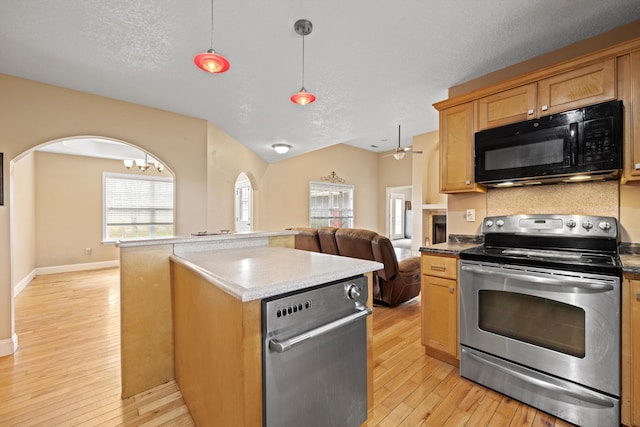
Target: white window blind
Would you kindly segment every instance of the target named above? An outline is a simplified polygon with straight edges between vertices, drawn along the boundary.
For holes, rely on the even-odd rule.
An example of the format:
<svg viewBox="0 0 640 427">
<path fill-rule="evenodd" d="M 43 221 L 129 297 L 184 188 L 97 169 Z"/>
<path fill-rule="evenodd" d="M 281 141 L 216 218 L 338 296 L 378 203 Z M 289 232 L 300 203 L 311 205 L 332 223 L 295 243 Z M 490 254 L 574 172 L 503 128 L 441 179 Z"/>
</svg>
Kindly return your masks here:
<svg viewBox="0 0 640 427">
<path fill-rule="evenodd" d="M 103 180 L 104 212 L 103 218 L 104 226 L 103 240 L 110 241 L 127 238 L 150 238 L 173 236 L 173 178 L 156 177 L 122 174 L 104 174 Z"/>
</svg>

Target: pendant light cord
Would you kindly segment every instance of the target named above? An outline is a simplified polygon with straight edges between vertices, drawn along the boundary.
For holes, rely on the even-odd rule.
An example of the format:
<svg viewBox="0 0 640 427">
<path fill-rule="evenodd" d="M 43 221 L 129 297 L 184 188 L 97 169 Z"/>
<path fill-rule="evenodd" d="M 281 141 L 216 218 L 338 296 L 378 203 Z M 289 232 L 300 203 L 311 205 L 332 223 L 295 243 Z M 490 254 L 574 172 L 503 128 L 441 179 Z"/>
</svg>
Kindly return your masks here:
<svg viewBox="0 0 640 427">
<path fill-rule="evenodd" d="M 213 49 L 213 23 L 214 17 L 213 4 L 214 2 L 215 1 L 211 0 L 211 41 L 210 48 Z"/>
<path fill-rule="evenodd" d="M 303 36 L 302 39 L 302 86 L 304 89 L 304 81 L 305 61 L 305 36 Z"/>
</svg>

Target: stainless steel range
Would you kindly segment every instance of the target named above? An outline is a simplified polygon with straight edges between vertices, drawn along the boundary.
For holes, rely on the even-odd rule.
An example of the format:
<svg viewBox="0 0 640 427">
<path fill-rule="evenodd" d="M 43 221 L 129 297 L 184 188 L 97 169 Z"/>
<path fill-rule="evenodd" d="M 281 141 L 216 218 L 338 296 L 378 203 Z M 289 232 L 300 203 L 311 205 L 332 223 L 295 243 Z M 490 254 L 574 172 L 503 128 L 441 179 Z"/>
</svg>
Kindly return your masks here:
<svg viewBox="0 0 640 427">
<path fill-rule="evenodd" d="M 465 377 L 563 419 L 581 426 L 618 426 L 620 422 L 620 375 L 621 267 L 617 252 L 619 240 L 616 218 L 569 215 L 519 215 L 485 218 L 482 230 L 485 236 L 485 245 L 461 252 L 460 291 L 460 334 L 461 350 L 460 373 Z"/>
</svg>

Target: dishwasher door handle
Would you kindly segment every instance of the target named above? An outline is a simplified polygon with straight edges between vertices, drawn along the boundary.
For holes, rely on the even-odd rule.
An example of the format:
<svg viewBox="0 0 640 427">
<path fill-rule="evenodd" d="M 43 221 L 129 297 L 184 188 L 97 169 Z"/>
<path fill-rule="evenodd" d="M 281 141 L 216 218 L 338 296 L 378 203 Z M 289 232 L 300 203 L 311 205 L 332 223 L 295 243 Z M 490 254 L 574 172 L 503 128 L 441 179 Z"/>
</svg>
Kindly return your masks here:
<svg viewBox="0 0 640 427">
<path fill-rule="evenodd" d="M 269 349 L 279 353 L 282 353 L 308 340 L 319 336 L 354 322 L 371 314 L 372 310 L 365 306 L 357 307 L 358 311 L 352 314 L 321 326 L 310 330 L 283 341 L 272 339 L 269 342 Z"/>
</svg>

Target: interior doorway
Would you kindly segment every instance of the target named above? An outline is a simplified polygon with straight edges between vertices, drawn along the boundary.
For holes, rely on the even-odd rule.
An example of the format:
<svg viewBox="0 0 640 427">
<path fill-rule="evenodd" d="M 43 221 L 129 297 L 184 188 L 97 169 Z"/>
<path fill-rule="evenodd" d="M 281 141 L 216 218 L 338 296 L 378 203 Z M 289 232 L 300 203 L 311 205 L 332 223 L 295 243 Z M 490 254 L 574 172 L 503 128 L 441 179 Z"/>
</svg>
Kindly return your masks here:
<svg viewBox="0 0 640 427">
<path fill-rule="evenodd" d="M 412 191 L 412 186 L 400 186 L 398 187 L 388 187 L 386 190 L 387 210 L 386 221 L 386 231 L 390 239 L 395 247 L 400 247 L 411 248 L 412 230 L 412 209 L 411 205 Z"/>
<path fill-rule="evenodd" d="M 253 199 L 253 190 L 251 181 L 247 175 L 243 171 L 236 180 L 235 187 L 235 232 L 249 232 L 253 230 L 252 221 Z"/>
</svg>

